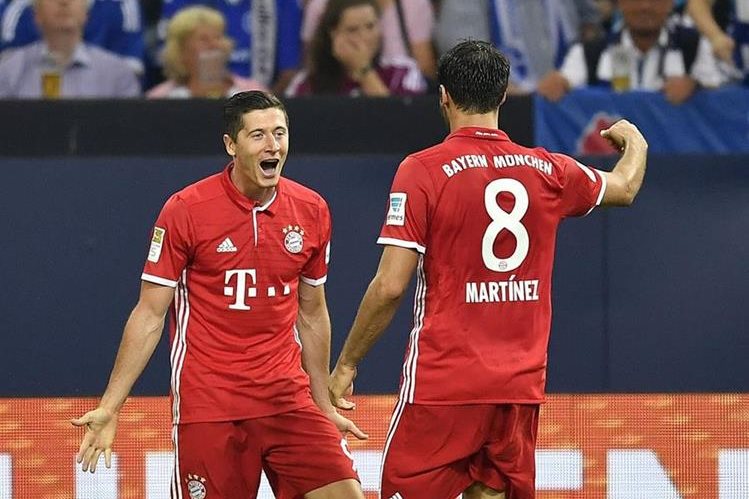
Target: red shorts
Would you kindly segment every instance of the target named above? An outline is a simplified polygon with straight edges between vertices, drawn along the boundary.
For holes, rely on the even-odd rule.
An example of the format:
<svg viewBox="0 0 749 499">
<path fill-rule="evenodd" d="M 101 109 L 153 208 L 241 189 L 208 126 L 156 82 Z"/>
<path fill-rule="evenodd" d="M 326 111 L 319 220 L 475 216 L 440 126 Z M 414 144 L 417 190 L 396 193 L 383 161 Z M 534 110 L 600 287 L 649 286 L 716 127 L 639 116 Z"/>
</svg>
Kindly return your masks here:
<svg viewBox="0 0 749 499">
<path fill-rule="evenodd" d="M 262 471 L 264 469 L 277 498 L 288 499 L 302 497 L 305 493 L 341 480 L 358 478 L 341 432 L 315 405 L 272 416 L 237 421 L 179 424 L 173 433 L 176 462 L 171 491 L 171 499 L 256 499 Z"/>
<path fill-rule="evenodd" d="M 518 405 L 514 404 L 442 406 L 399 404 L 396 408 L 385 445 L 381 494 L 382 499 L 400 498 L 407 499 L 453 499 L 476 481 L 498 491 L 504 491 L 507 499 L 531 499 L 535 497 L 535 450 L 539 409 L 539 405 Z"/>
</svg>

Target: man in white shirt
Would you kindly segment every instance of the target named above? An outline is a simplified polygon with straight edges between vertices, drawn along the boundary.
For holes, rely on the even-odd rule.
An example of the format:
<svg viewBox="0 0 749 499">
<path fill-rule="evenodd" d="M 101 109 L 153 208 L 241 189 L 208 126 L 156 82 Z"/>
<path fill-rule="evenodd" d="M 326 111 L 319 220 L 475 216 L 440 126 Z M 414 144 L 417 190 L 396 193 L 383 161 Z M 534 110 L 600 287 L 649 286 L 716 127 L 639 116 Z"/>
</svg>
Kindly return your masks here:
<svg viewBox="0 0 749 499">
<path fill-rule="evenodd" d="M 83 42 L 83 31 L 87 18 L 88 0 L 34 0 L 35 20 L 43 39 L 26 46 L 5 51 L 0 59 L 0 98 L 74 98 L 78 97 L 95 98 L 136 97 L 140 95 L 140 86 L 133 67 L 123 58 L 105 50 Z"/>
<path fill-rule="evenodd" d="M 669 18 L 673 5 L 673 0 L 618 0 L 624 22 L 624 29 L 601 42 L 578 43 L 569 50 L 560 69 L 547 74 L 538 86 L 538 92 L 551 101 L 560 100 L 570 89 L 586 86 L 596 86 L 611 87 L 618 91 L 637 90 L 662 91 L 669 102 L 676 105 L 685 102 L 699 86 L 715 87 L 724 82 L 708 42 L 694 30 L 670 23 Z"/>
</svg>

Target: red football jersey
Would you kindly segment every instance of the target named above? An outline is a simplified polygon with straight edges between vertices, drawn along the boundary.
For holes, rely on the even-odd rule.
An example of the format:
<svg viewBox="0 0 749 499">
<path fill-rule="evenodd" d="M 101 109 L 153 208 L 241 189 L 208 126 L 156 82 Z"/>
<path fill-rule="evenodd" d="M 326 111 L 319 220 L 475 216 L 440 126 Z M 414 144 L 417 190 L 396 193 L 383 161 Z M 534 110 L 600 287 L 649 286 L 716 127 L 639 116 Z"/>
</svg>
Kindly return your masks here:
<svg viewBox="0 0 749 499">
<path fill-rule="evenodd" d="M 233 420 L 272 415 L 303 406 L 310 402 L 309 379 L 301 367 L 301 348 L 295 325 L 298 309 L 298 280 L 318 286 L 326 281 L 331 227 L 329 210 L 324 200 L 317 193 L 288 179 L 281 178 L 273 198 L 263 205 L 258 205 L 239 192 L 230 179 L 231 163 L 225 171 L 202 180 L 173 195 L 164 206 L 153 231 L 150 249 L 142 277 L 146 281 L 176 288 L 170 323 L 173 412 L 174 423 L 188 423 Z"/>
<path fill-rule="evenodd" d="M 585 215 L 600 202 L 605 192 L 605 176 L 571 158 L 539 148 L 531 149 L 515 144 L 500 130 L 462 127 L 438 145 L 408 156 L 399 167 L 391 188 L 389 209 L 378 243 L 413 248 L 419 252 L 414 318 L 401 384 L 401 399 L 411 403 L 438 404 L 499 403 L 537 403 L 543 400 L 551 315 L 551 280 L 557 227 L 563 217 Z"/>
</svg>

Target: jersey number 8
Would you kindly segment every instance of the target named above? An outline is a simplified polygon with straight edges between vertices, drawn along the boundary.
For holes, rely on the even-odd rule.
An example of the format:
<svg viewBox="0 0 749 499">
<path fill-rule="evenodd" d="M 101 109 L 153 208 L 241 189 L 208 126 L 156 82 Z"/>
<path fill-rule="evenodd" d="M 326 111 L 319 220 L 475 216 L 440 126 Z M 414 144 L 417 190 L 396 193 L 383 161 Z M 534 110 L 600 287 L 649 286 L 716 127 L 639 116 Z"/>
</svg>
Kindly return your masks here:
<svg viewBox="0 0 749 499">
<path fill-rule="evenodd" d="M 522 264 L 528 253 L 529 247 L 529 233 L 521 221 L 528 209 L 529 201 L 527 191 L 521 182 L 507 177 L 490 182 L 485 188 L 484 199 L 485 208 L 492 220 L 484 232 L 482 243 L 482 256 L 484 264 L 488 269 L 497 272 L 509 272 L 515 270 Z M 507 258 L 498 258 L 494 251 L 494 244 L 498 236 L 504 230 L 508 230 L 514 237 L 516 241 L 516 247 L 513 253 Z M 515 199 L 514 207 L 509 213 L 503 210 L 498 203 L 498 195 L 504 192 L 510 193 Z"/>
</svg>

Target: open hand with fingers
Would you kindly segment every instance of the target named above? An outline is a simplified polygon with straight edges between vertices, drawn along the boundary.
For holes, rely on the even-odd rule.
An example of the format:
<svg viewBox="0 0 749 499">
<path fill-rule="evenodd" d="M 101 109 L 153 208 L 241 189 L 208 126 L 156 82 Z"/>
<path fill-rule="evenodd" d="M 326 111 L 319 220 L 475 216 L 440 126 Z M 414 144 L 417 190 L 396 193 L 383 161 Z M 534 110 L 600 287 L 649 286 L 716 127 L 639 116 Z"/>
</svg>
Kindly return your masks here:
<svg viewBox="0 0 749 499">
<path fill-rule="evenodd" d="M 337 33 L 333 35 L 332 47 L 333 55 L 346 69 L 349 74 L 354 75 L 361 73 L 363 69 L 372 67 L 374 64 L 374 59 L 376 54 L 368 44 L 360 38 L 346 33 Z"/>
<path fill-rule="evenodd" d="M 111 468 L 112 445 L 116 431 L 118 415 L 102 407 L 88 412 L 78 419 L 71 419 L 73 426 L 86 427 L 86 432 L 76 457 L 76 462 L 82 465 L 82 470 L 94 473 L 100 456 L 104 454 L 106 467 Z"/>
<path fill-rule="evenodd" d="M 360 430 L 354 422 L 343 416 L 336 411 L 332 411 L 334 412 L 327 414 L 328 418 L 334 423 L 344 437 L 349 433 L 350 433 L 360 440 L 366 440 L 369 438 L 367 434 Z"/>
<path fill-rule="evenodd" d="M 356 407 L 355 403 L 345 398 L 351 396 L 353 392 L 353 381 L 356 376 L 357 368 L 338 363 L 329 378 L 328 388 L 328 392 L 331 403 L 335 408 L 347 410 L 352 410 Z M 349 432 L 361 440 L 367 439 L 368 435 L 363 432 L 351 421 L 338 413 L 335 410 L 327 416 L 331 419 L 344 436 Z"/>
<path fill-rule="evenodd" d="M 334 407 L 346 410 L 353 410 L 355 407 L 355 403 L 345 398 L 353 395 L 353 381 L 357 373 L 356 367 L 350 366 L 344 364 L 338 363 L 335 367 L 329 378 L 328 389 L 329 398 Z"/>
</svg>

